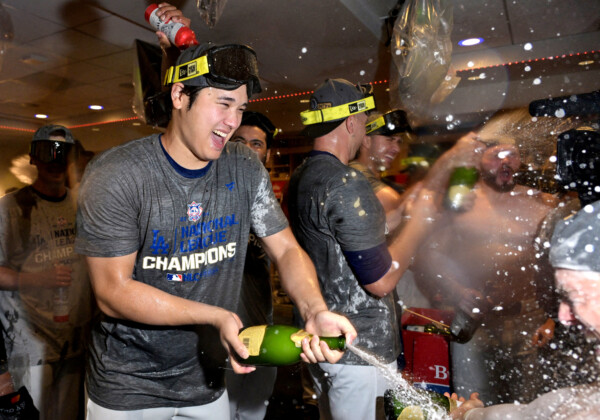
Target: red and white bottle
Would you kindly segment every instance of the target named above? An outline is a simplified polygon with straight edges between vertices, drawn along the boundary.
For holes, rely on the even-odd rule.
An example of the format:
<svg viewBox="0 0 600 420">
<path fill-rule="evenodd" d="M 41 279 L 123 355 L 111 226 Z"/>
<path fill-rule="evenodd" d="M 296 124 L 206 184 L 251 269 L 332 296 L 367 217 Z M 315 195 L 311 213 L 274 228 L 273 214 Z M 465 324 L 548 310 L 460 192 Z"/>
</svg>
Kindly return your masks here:
<svg viewBox="0 0 600 420">
<path fill-rule="evenodd" d="M 172 44 L 182 50 L 194 45 L 198 45 L 195 34 L 191 29 L 180 23 L 176 23 L 169 19 L 167 22 L 164 22 L 157 16 L 158 4 L 150 4 L 145 11 L 145 18 L 150 25 L 155 29 L 164 33 Z"/>
<path fill-rule="evenodd" d="M 54 290 L 53 303 L 53 318 L 54 322 L 60 323 L 69 322 L 69 286 L 62 286 L 64 287 L 59 287 Z"/>
</svg>

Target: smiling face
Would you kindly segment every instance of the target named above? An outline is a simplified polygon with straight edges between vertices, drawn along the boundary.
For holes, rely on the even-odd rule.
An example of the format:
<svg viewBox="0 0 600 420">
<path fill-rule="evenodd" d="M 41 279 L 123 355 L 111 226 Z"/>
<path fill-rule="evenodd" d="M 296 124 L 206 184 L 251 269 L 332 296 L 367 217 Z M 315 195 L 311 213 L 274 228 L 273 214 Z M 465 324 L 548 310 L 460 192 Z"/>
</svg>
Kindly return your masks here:
<svg viewBox="0 0 600 420">
<path fill-rule="evenodd" d="M 600 273 L 588 271 L 581 271 L 565 269 L 556 269 L 555 274 L 557 285 L 568 297 L 561 302 L 559 313 L 559 319 L 564 323 L 569 324 L 576 320 L 580 322 L 588 328 L 589 332 L 600 339 Z"/>
<path fill-rule="evenodd" d="M 174 111 L 173 114 L 174 130 L 178 141 L 169 152 L 176 162 L 188 169 L 197 169 L 205 167 L 209 161 L 218 159 L 226 143 L 241 123 L 242 114 L 246 107 L 248 100 L 246 86 L 243 85 L 234 90 L 224 90 L 210 87 L 200 90 L 191 107 L 188 106 L 190 100 L 189 96 L 183 93 L 174 86 L 172 93 Z"/>
<path fill-rule="evenodd" d="M 263 164 L 265 163 L 267 155 L 267 135 L 263 130 L 255 126 L 247 125 L 243 125 L 236 130 L 231 140 L 233 142 L 238 142 L 244 144 L 255 152 Z"/>
<path fill-rule="evenodd" d="M 484 181 L 493 188 L 499 191 L 509 191 L 513 189 L 516 183 L 513 176 L 520 166 L 521 162 L 519 152 L 516 146 L 507 144 L 500 144 L 488 148 L 484 152 L 481 161 L 481 174 Z"/>
<path fill-rule="evenodd" d="M 400 150 L 403 139 L 403 137 L 399 134 L 388 136 L 375 134 L 377 135 L 368 136 L 370 137 L 370 144 L 368 148 L 369 157 L 376 169 L 380 171 L 384 171 L 389 169 Z"/>
</svg>

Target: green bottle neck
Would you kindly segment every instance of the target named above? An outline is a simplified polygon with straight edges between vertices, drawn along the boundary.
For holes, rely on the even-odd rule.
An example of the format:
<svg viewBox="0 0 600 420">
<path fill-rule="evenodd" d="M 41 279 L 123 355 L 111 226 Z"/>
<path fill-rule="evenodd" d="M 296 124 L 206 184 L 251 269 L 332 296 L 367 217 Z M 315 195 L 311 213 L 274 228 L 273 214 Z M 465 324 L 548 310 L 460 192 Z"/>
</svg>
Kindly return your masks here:
<svg viewBox="0 0 600 420">
<path fill-rule="evenodd" d="M 335 350 L 345 350 L 346 348 L 346 341 L 344 336 L 340 336 L 336 337 L 319 337 L 320 340 L 326 342 L 330 349 Z"/>
</svg>

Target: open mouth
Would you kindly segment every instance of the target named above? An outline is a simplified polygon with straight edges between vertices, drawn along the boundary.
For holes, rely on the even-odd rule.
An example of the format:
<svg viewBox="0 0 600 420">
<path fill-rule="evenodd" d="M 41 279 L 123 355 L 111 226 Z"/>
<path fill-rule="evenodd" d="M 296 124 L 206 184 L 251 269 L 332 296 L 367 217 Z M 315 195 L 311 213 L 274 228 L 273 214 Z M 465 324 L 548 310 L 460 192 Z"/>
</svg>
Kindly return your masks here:
<svg viewBox="0 0 600 420">
<path fill-rule="evenodd" d="M 227 139 L 227 133 L 224 132 L 216 129 L 212 131 L 213 135 L 213 141 L 216 147 L 220 149 L 223 148 Z"/>
</svg>

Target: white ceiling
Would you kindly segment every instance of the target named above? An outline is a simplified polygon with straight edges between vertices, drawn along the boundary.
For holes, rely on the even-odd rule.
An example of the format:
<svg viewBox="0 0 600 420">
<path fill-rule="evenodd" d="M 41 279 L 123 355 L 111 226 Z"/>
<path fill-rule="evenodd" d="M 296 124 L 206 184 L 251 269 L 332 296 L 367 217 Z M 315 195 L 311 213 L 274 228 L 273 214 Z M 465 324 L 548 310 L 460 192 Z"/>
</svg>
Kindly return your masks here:
<svg viewBox="0 0 600 420">
<path fill-rule="evenodd" d="M 0 76 L 0 146 L 3 150 L 1 162 L 25 151 L 33 130 L 47 122 L 67 125 L 89 150 L 101 150 L 153 131 L 142 123 L 132 108 L 133 94 L 132 79 L 135 58 L 134 39 L 156 44 L 156 37 L 143 18 L 149 0 L 0 0 L 14 25 L 14 38 L 5 42 Z M 463 76 L 487 73 L 493 77 L 471 82 L 464 78 L 444 102 L 431 109 L 423 124 L 445 126 L 446 116 L 451 114 L 466 127 L 484 113 L 499 109 L 525 106 L 534 99 L 600 90 L 600 0 L 453 0 L 452 69 Z M 390 79 L 391 54 L 386 44 L 385 19 L 397 0 L 226 0 L 222 15 L 212 29 L 199 16 L 195 1 L 171 1 L 193 20 L 192 27 L 200 41 L 211 41 L 218 44 L 236 42 L 251 45 L 258 54 L 263 92 L 250 107 L 266 113 L 287 134 L 300 131 L 299 112 L 307 107 L 299 101 L 327 77 L 343 77 L 355 82 L 377 82 Z M 467 48 L 457 46 L 456 41 L 471 36 L 480 36 L 486 40 L 481 46 Z M 587 66 L 577 65 L 585 51 L 597 61 Z M 383 90 L 376 97 L 386 108 L 389 95 Z M 91 111 L 86 107 L 91 104 L 104 105 L 104 111 Z M 8 168 L 4 163 L 0 183 L 6 184 Z M 33 117 L 35 113 L 49 114 L 49 120 L 41 121 Z M 533 71 L 522 70 L 530 63 Z M 550 57 L 542 62 L 528 61 Z"/>
</svg>

